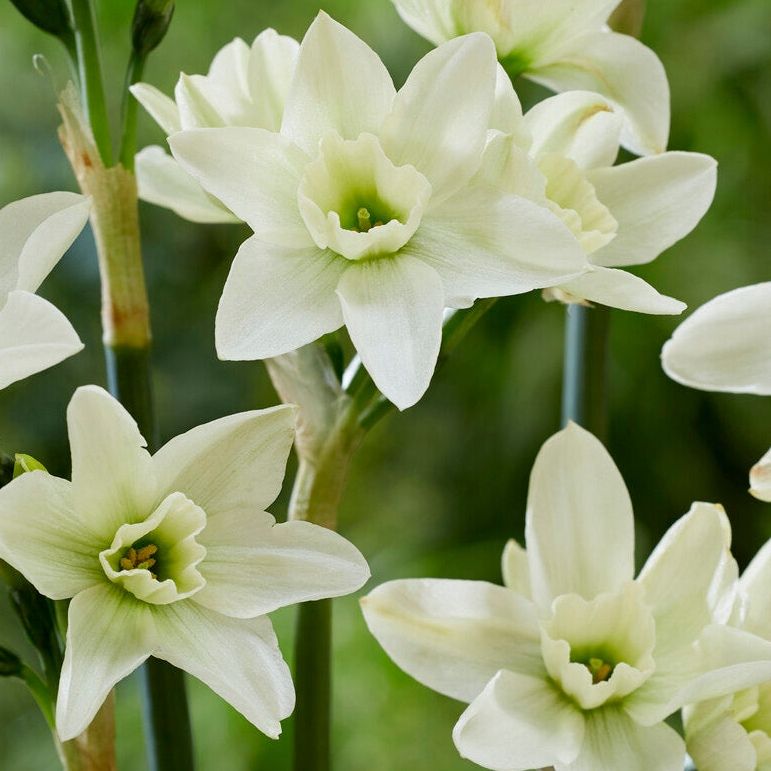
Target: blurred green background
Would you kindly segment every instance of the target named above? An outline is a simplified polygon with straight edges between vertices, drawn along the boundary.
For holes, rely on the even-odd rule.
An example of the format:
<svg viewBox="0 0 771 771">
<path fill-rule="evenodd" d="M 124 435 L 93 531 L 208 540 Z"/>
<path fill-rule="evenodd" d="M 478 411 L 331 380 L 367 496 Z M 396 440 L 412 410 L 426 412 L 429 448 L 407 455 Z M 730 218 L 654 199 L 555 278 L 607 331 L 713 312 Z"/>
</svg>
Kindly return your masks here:
<svg viewBox="0 0 771 771">
<path fill-rule="evenodd" d="M 564 312 L 534 295 L 500 301 L 437 377 L 428 395 L 413 409 L 385 420 L 369 437 L 353 467 L 340 527 L 369 557 L 375 584 L 396 577 L 433 576 L 499 580 L 499 557 L 506 538 L 522 534 L 528 473 L 540 444 L 558 428 Z M 640 273 L 662 290 L 695 306 L 730 288 L 771 278 L 771 100 L 771 4 L 766 0 L 651 0 L 643 37 L 667 65 L 673 93 L 672 148 L 708 152 L 720 161 L 720 183 L 715 206 L 694 234 Z M 612 396 L 609 447 L 629 486 L 638 518 L 638 562 L 663 532 L 695 499 L 723 502 L 733 522 L 736 554 L 743 566 L 771 533 L 771 509 L 747 496 L 747 471 L 771 442 L 771 399 L 705 394 L 682 388 L 663 376 L 657 354 L 678 320 L 614 312 L 612 320 Z M 155 338 L 155 374 L 162 436 L 168 438 L 206 420 L 277 401 L 261 364 L 219 363 L 213 348 L 214 313 L 232 255 L 246 232 L 238 227 L 191 225 L 165 210 L 143 204 L 141 214 Z M 449 733 L 463 706 L 423 688 L 398 670 L 368 635 L 353 596 L 336 603 L 335 770 L 340 771 L 428 771 L 473 768 L 458 758 Z M 0 205 L 26 195 L 75 186 L 57 141 L 53 83 L 63 85 L 68 67 L 56 43 L 30 26 L 7 1 L 0 2 Z M 56 474 L 69 474 L 64 412 L 73 390 L 82 383 L 105 383 L 100 342 L 98 277 L 91 234 L 84 234 L 44 286 L 43 294 L 67 312 L 87 345 L 85 352 L 57 367 L 0 392 L 0 448 L 36 455 Z M 145 79 L 170 93 L 180 72 L 205 72 L 214 53 L 235 36 L 250 40 L 266 26 L 300 38 L 320 6 L 317 2 L 252 0 L 210 3 L 181 0 L 167 39 L 151 58 Z M 199 767 L 203 771 L 289 768 L 291 721 L 279 743 L 264 738 L 201 684 L 190 682 Z M 401 23 L 389 0 L 327 0 L 323 8 L 358 33 L 385 59 L 398 85 L 429 46 Z M 5 771 L 46 771 L 58 767 L 44 723 L 21 684 L 0 681 L 0 767 Z M 109 92 L 116 109 L 120 97 L 133 1 L 98 0 Z M 137 685 L 130 679 L 119 688 L 119 749 L 121 769 L 145 770 Z M 0 602 L 0 643 L 27 651 L 4 596 Z M 292 610 L 274 616 L 284 654 L 292 654 Z M 161 132 L 145 114 L 140 115 L 140 145 L 163 142 Z M 32 66 L 32 55 L 43 52 L 53 75 L 41 77 Z M 527 103 L 541 95 L 525 83 L 520 94 Z M 286 491 L 272 509 L 280 519 L 286 510 Z M 597 550 L 615 548 L 599 539 Z"/>
</svg>

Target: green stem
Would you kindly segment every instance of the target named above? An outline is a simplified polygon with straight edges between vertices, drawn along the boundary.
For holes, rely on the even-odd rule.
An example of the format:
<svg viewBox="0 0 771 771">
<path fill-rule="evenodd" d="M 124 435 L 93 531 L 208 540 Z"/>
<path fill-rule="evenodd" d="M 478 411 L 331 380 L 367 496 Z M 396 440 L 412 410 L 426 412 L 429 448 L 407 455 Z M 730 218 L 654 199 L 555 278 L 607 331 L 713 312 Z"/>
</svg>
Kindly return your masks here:
<svg viewBox="0 0 771 771">
<path fill-rule="evenodd" d="M 564 353 L 562 416 L 563 425 L 572 420 L 593 433 L 604 442 L 607 438 L 608 422 L 608 341 L 610 322 L 610 310 L 603 306 L 588 307 L 572 304 L 566 308 L 566 335 Z"/>
<path fill-rule="evenodd" d="M 102 73 L 102 69 L 96 23 L 92 0 L 71 0 L 79 73 L 85 109 L 101 159 L 107 167 L 112 164 L 112 153 L 109 123 Z"/>
<path fill-rule="evenodd" d="M 133 171 L 137 143 L 136 139 L 137 131 L 138 103 L 131 93 L 129 87 L 142 80 L 146 60 L 146 56 L 141 54 L 136 51 L 132 51 L 127 70 L 123 96 L 122 115 L 122 134 L 119 158 L 120 163 L 128 170 Z"/>
<path fill-rule="evenodd" d="M 55 731 L 55 723 L 53 706 L 53 702 L 48 688 L 46 684 L 35 671 L 25 664 L 23 666 L 19 676 L 27 686 L 51 730 Z"/>
<path fill-rule="evenodd" d="M 194 761 L 192 739 L 184 673 L 163 661 L 151 657 L 140 670 L 143 698 L 144 718 L 150 771 L 191 771 L 194 767 Z"/>
</svg>

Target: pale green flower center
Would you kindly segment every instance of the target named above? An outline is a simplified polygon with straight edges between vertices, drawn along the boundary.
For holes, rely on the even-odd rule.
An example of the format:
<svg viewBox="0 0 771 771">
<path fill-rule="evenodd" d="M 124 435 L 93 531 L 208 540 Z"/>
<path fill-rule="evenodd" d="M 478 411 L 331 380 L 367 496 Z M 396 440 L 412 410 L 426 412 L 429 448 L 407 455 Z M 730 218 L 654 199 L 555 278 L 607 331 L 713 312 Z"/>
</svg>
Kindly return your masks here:
<svg viewBox="0 0 771 771">
<path fill-rule="evenodd" d="M 330 249 L 351 261 L 384 256 L 398 252 L 410 239 L 418 228 L 431 194 L 431 184 L 411 165 L 397 166 L 387 157 L 377 137 L 364 133 L 355 140 L 343 140 L 339 135 L 329 134 L 321 141 L 318 158 L 307 165 L 298 190 L 298 205 L 309 233 L 320 248 Z"/>
<path fill-rule="evenodd" d="M 649 608 L 644 604 L 641 587 L 631 581 L 621 592 L 601 595 L 589 601 L 577 595 L 562 595 L 553 602 L 553 616 L 542 624 L 541 648 L 545 666 L 552 680 L 583 709 L 594 709 L 608 702 L 620 700 L 640 687 L 653 673 L 655 665 L 652 655 L 655 644 L 655 623 Z"/>
<path fill-rule="evenodd" d="M 174 493 L 166 497 L 143 522 L 123 524 L 117 531 L 110 547 L 99 554 L 100 562 L 107 578 L 142 601 L 154 604 L 166 604 L 190 597 L 201 589 L 206 583 L 197 567 L 206 555 L 206 549 L 195 540 L 206 524 L 206 514 L 182 493 Z"/>
</svg>

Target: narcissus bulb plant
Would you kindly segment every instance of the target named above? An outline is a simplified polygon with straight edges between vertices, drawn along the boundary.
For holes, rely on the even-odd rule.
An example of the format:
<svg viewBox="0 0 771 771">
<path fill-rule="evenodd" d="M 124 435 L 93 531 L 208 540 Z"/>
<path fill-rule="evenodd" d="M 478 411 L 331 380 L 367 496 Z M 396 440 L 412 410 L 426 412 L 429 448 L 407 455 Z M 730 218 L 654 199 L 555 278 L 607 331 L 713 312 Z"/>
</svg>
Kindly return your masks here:
<svg viewBox="0 0 771 771">
<path fill-rule="evenodd" d="M 771 396 L 771 281 L 736 289 L 716 297 L 698 309 L 676 329 L 672 337 L 663 348 L 661 357 L 664 370 L 670 377 L 684 385 L 702 390 Z M 771 449 L 751 470 L 750 491 L 759 499 L 771 502 Z"/>
<path fill-rule="evenodd" d="M 694 760 L 699 771 L 767 771 L 771 766 L 771 680 L 738 692 L 690 706 L 684 710 L 684 723 L 688 752 Z M 771 641 L 771 542 L 767 542 L 751 562 L 739 580 L 730 624 L 738 630 L 744 630 Z"/>
<path fill-rule="evenodd" d="M 737 570 L 729 551 L 730 528 L 722 507 L 699 502 L 668 531 L 635 580 L 633 509 L 622 477 L 601 442 L 574 423 L 546 442 L 536 460 L 531 476 L 526 518 L 526 551 L 513 540 L 505 550 L 503 561 L 505 588 L 483 582 L 428 579 L 390 581 L 361 600 L 367 625 L 391 658 L 419 682 L 469 705 L 454 728 L 453 737 L 460 754 L 485 768 L 510 771 L 552 767 L 558 771 L 682 771 L 685 743 L 663 720 L 687 703 L 756 685 L 771 675 L 771 644 L 751 634 L 723 626 Z"/>
<path fill-rule="evenodd" d="M 621 142 L 636 155 L 657 154 L 667 149 L 670 124 L 670 95 L 665 69 L 656 54 L 633 37 L 611 31 L 607 26 L 608 18 L 621 0 L 392 0 L 403 20 L 424 37 L 438 45 L 457 36 L 476 31 L 487 32 L 495 42 L 499 58 L 511 77 L 523 75 L 555 91 L 587 90 L 601 94 L 618 106 L 624 118 Z"/>
<path fill-rule="evenodd" d="M 382 61 L 362 40 L 321 12 L 301 43 L 296 73 L 286 101 L 280 133 L 253 128 L 198 129 L 175 134 L 169 139 L 174 156 L 205 188 L 251 227 L 255 235 L 241 246 L 228 277 L 216 318 L 216 345 L 220 358 L 245 360 L 274 357 L 302 346 L 345 325 L 363 363 L 380 390 L 401 409 L 415 404 L 429 385 L 439 351 L 444 308 L 468 307 L 476 298 L 512 295 L 561 283 L 588 269 L 586 258 L 567 226 L 547 208 L 493 187 L 479 175 L 496 96 L 497 61 L 490 37 L 478 33 L 446 43 L 422 58 L 398 93 Z"/>
<path fill-rule="evenodd" d="M 250 47 L 240 37 L 227 44 L 215 55 L 207 75 L 180 75 L 173 100 L 148 83 L 137 83 L 129 89 L 168 136 L 181 130 L 204 127 L 249 126 L 274 131 L 280 128 L 285 100 L 294 72 L 299 44 L 292 38 L 268 29 L 258 35 Z M 136 170 L 140 193 L 144 200 L 173 210 L 180 216 L 192 221 L 205 223 L 238 222 L 238 218 L 216 199 L 209 195 L 160 146 L 149 146 L 136 155 Z"/>
<path fill-rule="evenodd" d="M 34 294 L 87 223 L 91 200 L 80 195 L 66 192 L 54 192 L 30 197 L 11 203 L 0 209 L 0 389 L 55 365 L 82 350 L 83 345 L 68 319 L 50 302 Z"/>
<path fill-rule="evenodd" d="M 72 482 L 38 471 L 27 472 L 0 490 L 0 557 L 21 572 L 44 595 L 55 600 L 70 599 L 65 652 L 56 707 L 56 725 L 61 740 L 73 739 L 87 727 L 113 686 L 151 656 L 163 659 L 201 679 L 269 737 L 278 737 L 281 720 L 293 712 L 294 694 L 291 677 L 266 614 L 287 604 L 347 594 L 361 587 L 370 574 L 364 558 L 352 544 L 330 530 L 300 520 L 279 524 L 264 510 L 279 493 L 294 432 L 294 407 L 281 407 L 238 414 L 205 424 L 171 440 L 151 457 L 135 422 L 120 404 L 99 387 L 80 387 L 70 402 L 67 417 L 72 457 Z"/>
</svg>

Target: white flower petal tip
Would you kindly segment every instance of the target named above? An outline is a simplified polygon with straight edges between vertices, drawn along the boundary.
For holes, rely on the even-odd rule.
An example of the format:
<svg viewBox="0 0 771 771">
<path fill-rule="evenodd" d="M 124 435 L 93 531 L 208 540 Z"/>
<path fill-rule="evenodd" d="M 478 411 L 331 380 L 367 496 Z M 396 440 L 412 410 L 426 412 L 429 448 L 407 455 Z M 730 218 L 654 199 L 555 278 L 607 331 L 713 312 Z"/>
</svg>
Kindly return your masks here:
<svg viewBox="0 0 771 771">
<path fill-rule="evenodd" d="M 577 594 L 589 600 L 601 593 L 618 590 L 634 577 L 633 555 L 634 543 L 632 503 L 621 475 L 602 443 L 586 430 L 571 422 L 567 427 L 549 439 L 540 450 L 531 472 L 526 518 L 526 543 L 534 600 L 543 609 L 550 608 L 553 599 L 563 594 Z M 614 549 L 597 548 L 597 533 L 602 533 L 602 543 L 614 543 Z"/>
<path fill-rule="evenodd" d="M 771 502 L 771 448 L 752 469 L 750 475 L 750 493 L 759 500 L 766 502 Z"/>
<path fill-rule="evenodd" d="M 0 310 L 0 389 L 53 366 L 80 352 L 84 346 L 73 327 L 63 314 L 48 301 L 26 291 L 15 290 L 10 292 L 5 303 Z"/>
<path fill-rule="evenodd" d="M 767 395 L 771 395 L 771 357 L 768 353 L 768 331 L 771 327 L 771 281 L 737 289 L 719 296 L 699 308 L 677 328 L 662 350 L 662 364 L 667 375 L 681 384 L 702 390 Z"/>
<path fill-rule="evenodd" d="M 91 199 L 68 191 L 36 195 L 7 204 L 0 211 L 0 298 L 14 289 L 35 292 L 45 278 L 72 244 L 87 222 L 90 213 Z"/>
</svg>

